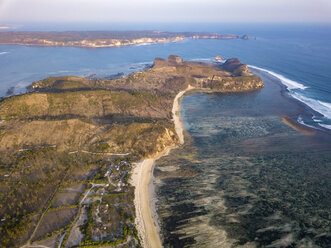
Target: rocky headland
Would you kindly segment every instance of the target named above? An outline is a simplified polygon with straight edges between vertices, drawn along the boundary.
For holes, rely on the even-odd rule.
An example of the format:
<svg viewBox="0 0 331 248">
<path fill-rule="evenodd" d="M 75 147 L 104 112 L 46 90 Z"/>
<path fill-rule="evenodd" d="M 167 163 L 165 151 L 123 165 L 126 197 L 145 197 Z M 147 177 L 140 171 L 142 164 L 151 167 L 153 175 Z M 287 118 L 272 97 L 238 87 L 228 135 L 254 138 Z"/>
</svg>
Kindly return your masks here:
<svg viewBox="0 0 331 248">
<path fill-rule="evenodd" d="M 70 76 L 62 77 L 52 77 L 32 83 L 27 94 L 5 98 L 0 103 L 0 154 L 1 174 L 0 195 L 1 237 L 0 246 L 7 247 L 42 245 L 49 242 L 67 247 L 71 245 L 91 247 L 100 247 L 100 244 L 111 246 L 139 247 L 140 243 L 139 237 L 145 238 L 139 225 L 134 225 L 143 221 L 144 215 L 137 215 L 135 209 L 141 209 L 142 200 L 134 205 L 134 194 L 142 191 L 142 199 L 146 199 L 147 179 L 140 184 L 135 184 L 135 190 L 129 182 L 132 172 L 131 163 L 147 159 L 140 163 L 141 175 L 148 176 L 155 158 L 164 155 L 166 151 L 184 142 L 180 125 L 178 100 L 186 90 L 194 88 L 201 91 L 231 93 L 252 91 L 261 89 L 264 85 L 260 78 L 252 73 L 238 59 L 229 59 L 223 64 L 219 63 L 215 64 L 186 61 L 172 54 L 168 59 L 156 58 L 152 67 L 142 72 L 133 73 L 123 78 L 111 79 L 90 79 Z M 73 186 L 81 189 L 74 194 L 70 190 Z M 154 243 L 143 240 L 143 244 Z M 59 217 L 51 218 L 54 214 Z"/>
<path fill-rule="evenodd" d="M 18 31 L 14 32 L 0 32 L 0 45 L 15 45 L 38 46 L 69 47 L 84 47 L 91 48 L 114 47 L 126 46 L 144 44 L 160 43 L 181 41 L 187 39 L 248 39 L 248 35 L 240 36 L 231 34 L 229 35 L 224 35 L 215 33 L 201 32 L 173 32 L 151 31 L 77 31 L 55 32 L 39 32 Z"/>
</svg>

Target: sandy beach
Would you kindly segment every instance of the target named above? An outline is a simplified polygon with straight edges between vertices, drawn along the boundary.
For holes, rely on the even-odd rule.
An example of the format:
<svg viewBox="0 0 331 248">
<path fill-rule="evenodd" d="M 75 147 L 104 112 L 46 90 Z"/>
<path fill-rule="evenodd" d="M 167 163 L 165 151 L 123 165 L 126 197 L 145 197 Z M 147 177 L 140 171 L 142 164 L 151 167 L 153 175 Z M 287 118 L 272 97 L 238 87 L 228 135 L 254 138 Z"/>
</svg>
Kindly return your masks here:
<svg viewBox="0 0 331 248">
<path fill-rule="evenodd" d="M 138 232 L 141 238 L 143 248 L 158 248 L 162 246 L 157 226 L 158 224 L 156 218 L 155 208 L 150 206 L 150 187 L 151 187 L 150 183 L 151 177 L 153 170 L 154 162 L 161 157 L 167 155 L 171 149 L 175 148 L 175 146 L 171 147 L 168 147 L 163 151 L 156 155 L 152 158 L 145 159 L 140 162 L 135 164 L 132 177 L 132 183 L 135 187 L 135 200 L 134 200 L 136 211 L 136 224 Z M 177 94 L 174 100 L 172 111 L 173 116 L 173 120 L 180 144 L 184 143 L 183 127 L 182 122 L 180 118 L 180 106 L 179 99 L 189 90 L 194 89 L 189 84 L 188 88 L 182 91 Z"/>
</svg>

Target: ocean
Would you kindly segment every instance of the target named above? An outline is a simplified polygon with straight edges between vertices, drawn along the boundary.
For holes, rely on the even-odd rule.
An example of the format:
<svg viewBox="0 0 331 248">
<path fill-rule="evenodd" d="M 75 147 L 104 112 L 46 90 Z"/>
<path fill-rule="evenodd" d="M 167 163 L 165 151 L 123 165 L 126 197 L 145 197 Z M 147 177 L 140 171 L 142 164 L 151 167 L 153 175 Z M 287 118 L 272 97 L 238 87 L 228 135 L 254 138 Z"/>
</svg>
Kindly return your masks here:
<svg viewBox="0 0 331 248">
<path fill-rule="evenodd" d="M 68 75 L 104 77 L 122 72 L 126 75 L 132 72 L 142 70 L 151 65 L 155 57 L 167 58 L 171 54 L 179 55 L 186 60 L 214 62 L 216 54 L 226 58 L 238 58 L 262 78 L 266 87 L 260 91 L 244 94 L 189 94 L 182 99 L 181 110 L 185 131 L 185 144 L 157 162 L 154 173 L 159 223 L 165 247 L 308 247 L 331 247 L 331 241 L 331 200 L 330 170 L 331 162 L 331 26 L 322 24 L 295 24 L 267 25 L 249 24 L 235 25 L 205 24 L 201 25 L 163 25 L 151 27 L 168 31 L 209 31 L 222 33 L 249 34 L 250 40 L 189 40 L 173 43 L 99 49 L 13 46 L 0 46 L 0 96 L 22 93 L 31 82 L 50 76 Z M 303 124 L 314 128 L 317 134 L 310 136 L 298 133 L 283 123 L 282 118 L 288 116 Z M 174 170 L 177 177 L 164 175 Z"/>
</svg>

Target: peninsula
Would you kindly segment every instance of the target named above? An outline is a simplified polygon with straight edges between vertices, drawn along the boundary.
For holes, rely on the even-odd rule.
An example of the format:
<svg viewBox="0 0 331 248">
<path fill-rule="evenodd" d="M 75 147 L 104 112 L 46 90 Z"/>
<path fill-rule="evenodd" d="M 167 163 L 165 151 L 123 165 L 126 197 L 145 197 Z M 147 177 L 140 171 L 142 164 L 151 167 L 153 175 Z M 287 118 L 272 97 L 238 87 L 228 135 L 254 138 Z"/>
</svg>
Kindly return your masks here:
<svg viewBox="0 0 331 248">
<path fill-rule="evenodd" d="M 258 90 L 264 87 L 262 80 L 237 59 L 229 59 L 223 64 L 219 63 L 215 64 L 183 61 L 180 57 L 172 55 L 167 59 L 156 58 L 152 67 L 142 72 L 133 73 L 126 77 L 115 79 L 90 79 L 71 76 L 61 77 L 51 77 L 31 84 L 29 93 L 4 99 L 0 103 L 0 214 L 1 218 L 0 229 L 0 247 L 36 247 L 40 246 L 57 247 L 100 247 L 104 246 L 121 247 L 159 247 L 161 242 L 155 227 L 148 199 L 148 183 L 154 160 L 184 142 L 179 115 L 179 98 L 188 90 L 195 88 L 202 91 L 234 93 Z"/>
<path fill-rule="evenodd" d="M 15 45 L 38 46 L 71 47 L 101 48 L 104 47 L 117 47 L 133 45 L 157 43 L 174 42 L 189 39 L 249 39 L 248 35 L 244 35 L 240 36 L 231 34 L 229 35 L 224 35 L 215 33 L 201 32 L 174 32 L 152 31 L 78 31 L 56 32 L 22 32 L 0 32 L 0 45 Z"/>
</svg>

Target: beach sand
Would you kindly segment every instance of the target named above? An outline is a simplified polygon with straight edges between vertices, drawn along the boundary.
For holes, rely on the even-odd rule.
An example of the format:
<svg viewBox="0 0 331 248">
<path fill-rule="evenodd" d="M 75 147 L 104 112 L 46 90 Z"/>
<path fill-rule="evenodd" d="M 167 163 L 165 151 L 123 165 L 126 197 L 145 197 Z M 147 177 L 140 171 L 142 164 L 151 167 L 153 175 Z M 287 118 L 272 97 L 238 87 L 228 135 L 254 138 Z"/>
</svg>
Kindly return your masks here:
<svg viewBox="0 0 331 248">
<path fill-rule="evenodd" d="M 136 211 L 136 226 L 142 242 L 142 246 L 145 248 L 158 248 L 162 246 L 159 234 L 159 230 L 157 216 L 154 206 L 151 206 L 151 198 L 154 198 L 154 189 L 152 184 L 150 183 L 155 161 L 161 157 L 167 155 L 171 149 L 175 148 L 176 146 L 168 147 L 163 151 L 151 158 L 145 159 L 140 162 L 135 164 L 132 177 L 132 183 L 135 187 L 135 198 L 134 202 Z M 173 120 L 180 144 L 184 144 L 183 126 L 180 117 L 180 106 L 179 99 L 189 90 L 194 88 L 188 85 L 188 88 L 178 93 L 175 97 L 172 110 Z"/>
<path fill-rule="evenodd" d="M 290 127 L 296 131 L 302 133 L 306 135 L 313 135 L 317 133 L 311 128 L 305 126 L 301 124 L 296 122 L 289 118 L 290 117 L 284 116 L 286 117 L 282 117 L 282 122 Z"/>
</svg>

